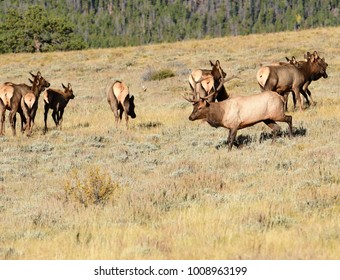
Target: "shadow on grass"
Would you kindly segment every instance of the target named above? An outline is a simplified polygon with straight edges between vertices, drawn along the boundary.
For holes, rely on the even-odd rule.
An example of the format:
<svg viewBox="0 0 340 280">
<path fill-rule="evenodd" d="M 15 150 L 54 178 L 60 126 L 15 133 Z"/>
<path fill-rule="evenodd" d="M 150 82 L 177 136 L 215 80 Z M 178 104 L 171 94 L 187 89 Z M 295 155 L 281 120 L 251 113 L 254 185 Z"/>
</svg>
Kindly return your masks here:
<svg viewBox="0 0 340 280">
<path fill-rule="evenodd" d="M 236 137 L 236 142 L 235 140 L 234 145 L 238 148 L 242 148 L 244 146 L 250 145 L 251 143 L 255 143 L 257 142 L 262 143 L 262 142 L 267 140 L 272 139 L 273 133 L 263 132 L 260 135 L 258 142 L 256 136 L 250 137 L 252 136 L 246 135 L 242 135 L 242 134 Z M 302 137 L 306 136 L 307 132 L 307 129 L 302 126 L 301 126 L 297 128 L 293 126 L 293 137 Z M 223 140 L 217 145 L 214 147 L 218 150 L 227 147 L 227 140 Z M 279 131 L 277 134 L 277 138 L 289 137 L 288 136 L 288 131 Z"/>
</svg>

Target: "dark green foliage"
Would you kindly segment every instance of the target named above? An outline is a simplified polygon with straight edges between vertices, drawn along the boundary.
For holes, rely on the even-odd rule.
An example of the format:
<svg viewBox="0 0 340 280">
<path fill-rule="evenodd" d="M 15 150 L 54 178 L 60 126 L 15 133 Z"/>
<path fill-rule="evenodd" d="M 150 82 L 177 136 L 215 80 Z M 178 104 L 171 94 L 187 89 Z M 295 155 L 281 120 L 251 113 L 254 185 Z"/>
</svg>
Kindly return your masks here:
<svg viewBox="0 0 340 280">
<path fill-rule="evenodd" d="M 340 24 L 340 0 L 313 0 L 309 1 L 297 0 L 278 1 L 260 0 L 241 1 L 229 0 L 185 0 L 92 0 L 63 0 L 59 1 L 43 0 L 2 0 L 0 4 L 0 53 L 7 52 L 32 51 L 37 49 L 35 38 L 40 40 L 42 51 L 79 49 L 87 47 L 95 48 L 102 47 L 128 46 L 193 39 L 231 35 L 243 35 L 252 33 L 271 32 L 326 26 L 335 26 Z"/>
<path fill-rule="evenodd" d="M 30 6 L 24 13 L 20 13 L 16 10 L 12 9 L 6 14 L 0 25 L 0 53 L 13 52 L 36 52 L 43 51 L 66 50 L 73 50 L 85 48 L 85 44 L 80 35 L 75 35 L 73 32 L 73 28 L 72 23 L 68 22 L 64 19 L 48 15 L 46 10 L 39 6 Z"/>
</svg>

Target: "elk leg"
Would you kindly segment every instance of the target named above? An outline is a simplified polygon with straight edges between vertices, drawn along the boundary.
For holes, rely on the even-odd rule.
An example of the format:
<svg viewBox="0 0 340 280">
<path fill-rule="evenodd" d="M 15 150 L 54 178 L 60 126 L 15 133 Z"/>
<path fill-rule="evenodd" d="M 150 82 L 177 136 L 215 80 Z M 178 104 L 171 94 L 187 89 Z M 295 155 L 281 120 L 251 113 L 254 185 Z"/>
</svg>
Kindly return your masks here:
<svg viewBox="0 0 340 280">
<path fill-rule="evenodd" d="M 58 124 L 59 122 L 60 131 L 62 128 L 63 116 L 64 110 L 65 109 L 60 109 L 58 118 L 59 120 Z"/>
<path fill-rule="evenodd" d="M 269 120 L 264 120 L 264 123 L 273 130 L 272 144 L 275 140 L 277 135 L 277 133 L 280 129 L 280 127 L 274 120 L 268 119 Z"/>
<path fill-rule="evenodd" d="M 299 106 L 301 112 L 303 110 L 303 106 L 301 102 L 300 89 L 295 89 L 297 88 L 293 89 L 293 91 L 295 95 L 297 102 Z M 294 105 L 294 111 L 296 107 Z"/>
<path fill-rule="evenodd" d="M 302 88 L 300 91 L 301 93 L 304 97 L 305 98 L 308 105 L 309 106 L 310 106 L 310 102 L 306 93 Z"/>
<path fill-rule="evenodd" d="M 292 133 L 292 116 L 288 115 L 285 115 L 284 119 L 284 123 L 285 121 L 288 125 L 289 138 L 292 138 L 293 134 Z"/>
<path fill-rule="evenodd" d="M 49 105 L 45 103 L 44 110 L 44 122 L 45 126 L 44 128 L 44 132 L 45 134 L 48 130 L 47 125 L 47 118 L 49 109 Z"/>
<path fill-rule="evenodd" d="M 288 110 L 288 97 L 290 92 L 289 92 L 285 93 L 287 94 L 287 96 L 285 100 L 285 112 L 289 111 Z M 295 92 L 291 92 L 292 93 L 293 105 L 295 111 L 296 105 L 296 97 L 294 93 Z"/>
<path fill-rule="evenodd" d="M 121 122 L 124 111 L 124 110 L 122 107 L 119 112 L 119 122 Z"/>
<path fill-rule="evenodd" d="M 53 110 L 52 115 L 52 117 L 55 123 L 56 127 L 58 127 L 58 121 L 57 114 L 58 114 L 57 110 Z"/>
<path fill-rule="evenodd" d="M 234 143 L 235 138 L 237 133 L 237 129 L 229 129 L 229 133 L 227 142 L 228 146 L 228 151 L 230 151 L 231 150 Z"/>
<path fill-rule="evenodd" d="M 317 105 L 315 104 L 317 103 L 313 100 L 310 90 L 309 91 L 308 87 L 310 83 L 311 82 L 307 82 L 303 87 L 303 90 L 307 93 L 311 100 L 313 106 Z"/>
<path fill-rule="evenodd" d="M 128 123 L 128 112 L 124 110 L 124 114 L 126 123 L 127 130 L 129 128 Z"/>
<path fill-rule="evenodd" d="M 31 125 L 31 121 L 30 114 L 28 111 L 28 109 L 24 103 L 22 98 L 22 113 L 24 116 L 26 120 L 26 125 L 25 123 L 24 129 L 26 132 L 27 136 L 30 136 Z"/>
<path fill-rule="evenodd" d="M 4 131 L 5 127 L 4 128 L 5 120 L 5 116 L 6 110 L 5 108 L 1 108 L 1 124 L 0 135 L 4 135 Z"/>
<path fill-rule="evenodd" d="M 12 130 L 13 137 L 14 136 L 16 136 L 15 126 L 16 124 L 16 112 L 12 110 L 11 112 L 10 110 L 9 119 Z"/>
</svg>

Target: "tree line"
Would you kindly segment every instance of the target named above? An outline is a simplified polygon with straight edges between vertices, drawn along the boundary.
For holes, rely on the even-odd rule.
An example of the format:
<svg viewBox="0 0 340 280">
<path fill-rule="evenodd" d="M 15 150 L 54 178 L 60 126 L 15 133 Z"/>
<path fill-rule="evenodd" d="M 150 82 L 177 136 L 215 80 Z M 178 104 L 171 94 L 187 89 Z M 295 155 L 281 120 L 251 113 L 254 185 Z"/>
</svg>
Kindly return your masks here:
<svg viewBox="0 0 340 280">
<path fill-rule="evenodd" d="M 274 32 L 328 26 L 336 26 L 340 24 L 340 0 L 194 0 L 62 0 L 58 1 L 46 0 L 1 0 L 0 5 L 0 53 L 15 52 L 28 52 L 62 50 L 68 50 L 142 45 L 151 43 L 170 42 L 192 39 L 233 35 L 245 35 L 253 33 Z"/>
</svg>

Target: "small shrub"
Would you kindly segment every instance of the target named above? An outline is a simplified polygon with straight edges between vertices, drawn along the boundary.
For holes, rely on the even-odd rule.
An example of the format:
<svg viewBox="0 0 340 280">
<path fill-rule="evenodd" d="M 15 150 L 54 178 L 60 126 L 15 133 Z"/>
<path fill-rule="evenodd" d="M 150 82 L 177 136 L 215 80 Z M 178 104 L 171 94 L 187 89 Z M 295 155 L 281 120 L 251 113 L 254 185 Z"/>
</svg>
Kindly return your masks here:
<svg viewBox="0 0 340 280">
<path fill-rule="evenodd" d="M 144 81 L 149 81 L 162 80 L 170 77 L 174 77 L 175 75 L 175 74 L 172 70 L 168 69 L 155 70 L 153 69 L 149 69 L 145 72 L 147 73 L 144 73 L 143 78 Z"/>
<path fill-rule="evenodd" d="M 72 201 L 80 203 L 86 207 L 90 205 L 104 205 L 108 202 L 113 200 L 115 195 L 120 187 L 118 183 L 113 181 L 107 173 L 103 173 L 97 168 L 91 168 L 87 174 L 87 176 L 82 180 L 79 176 L 78 171 L 73 171 L 70 176 L 70 180 L 69 178 L 64 185 L 66 201 Z"/>
</svg>

